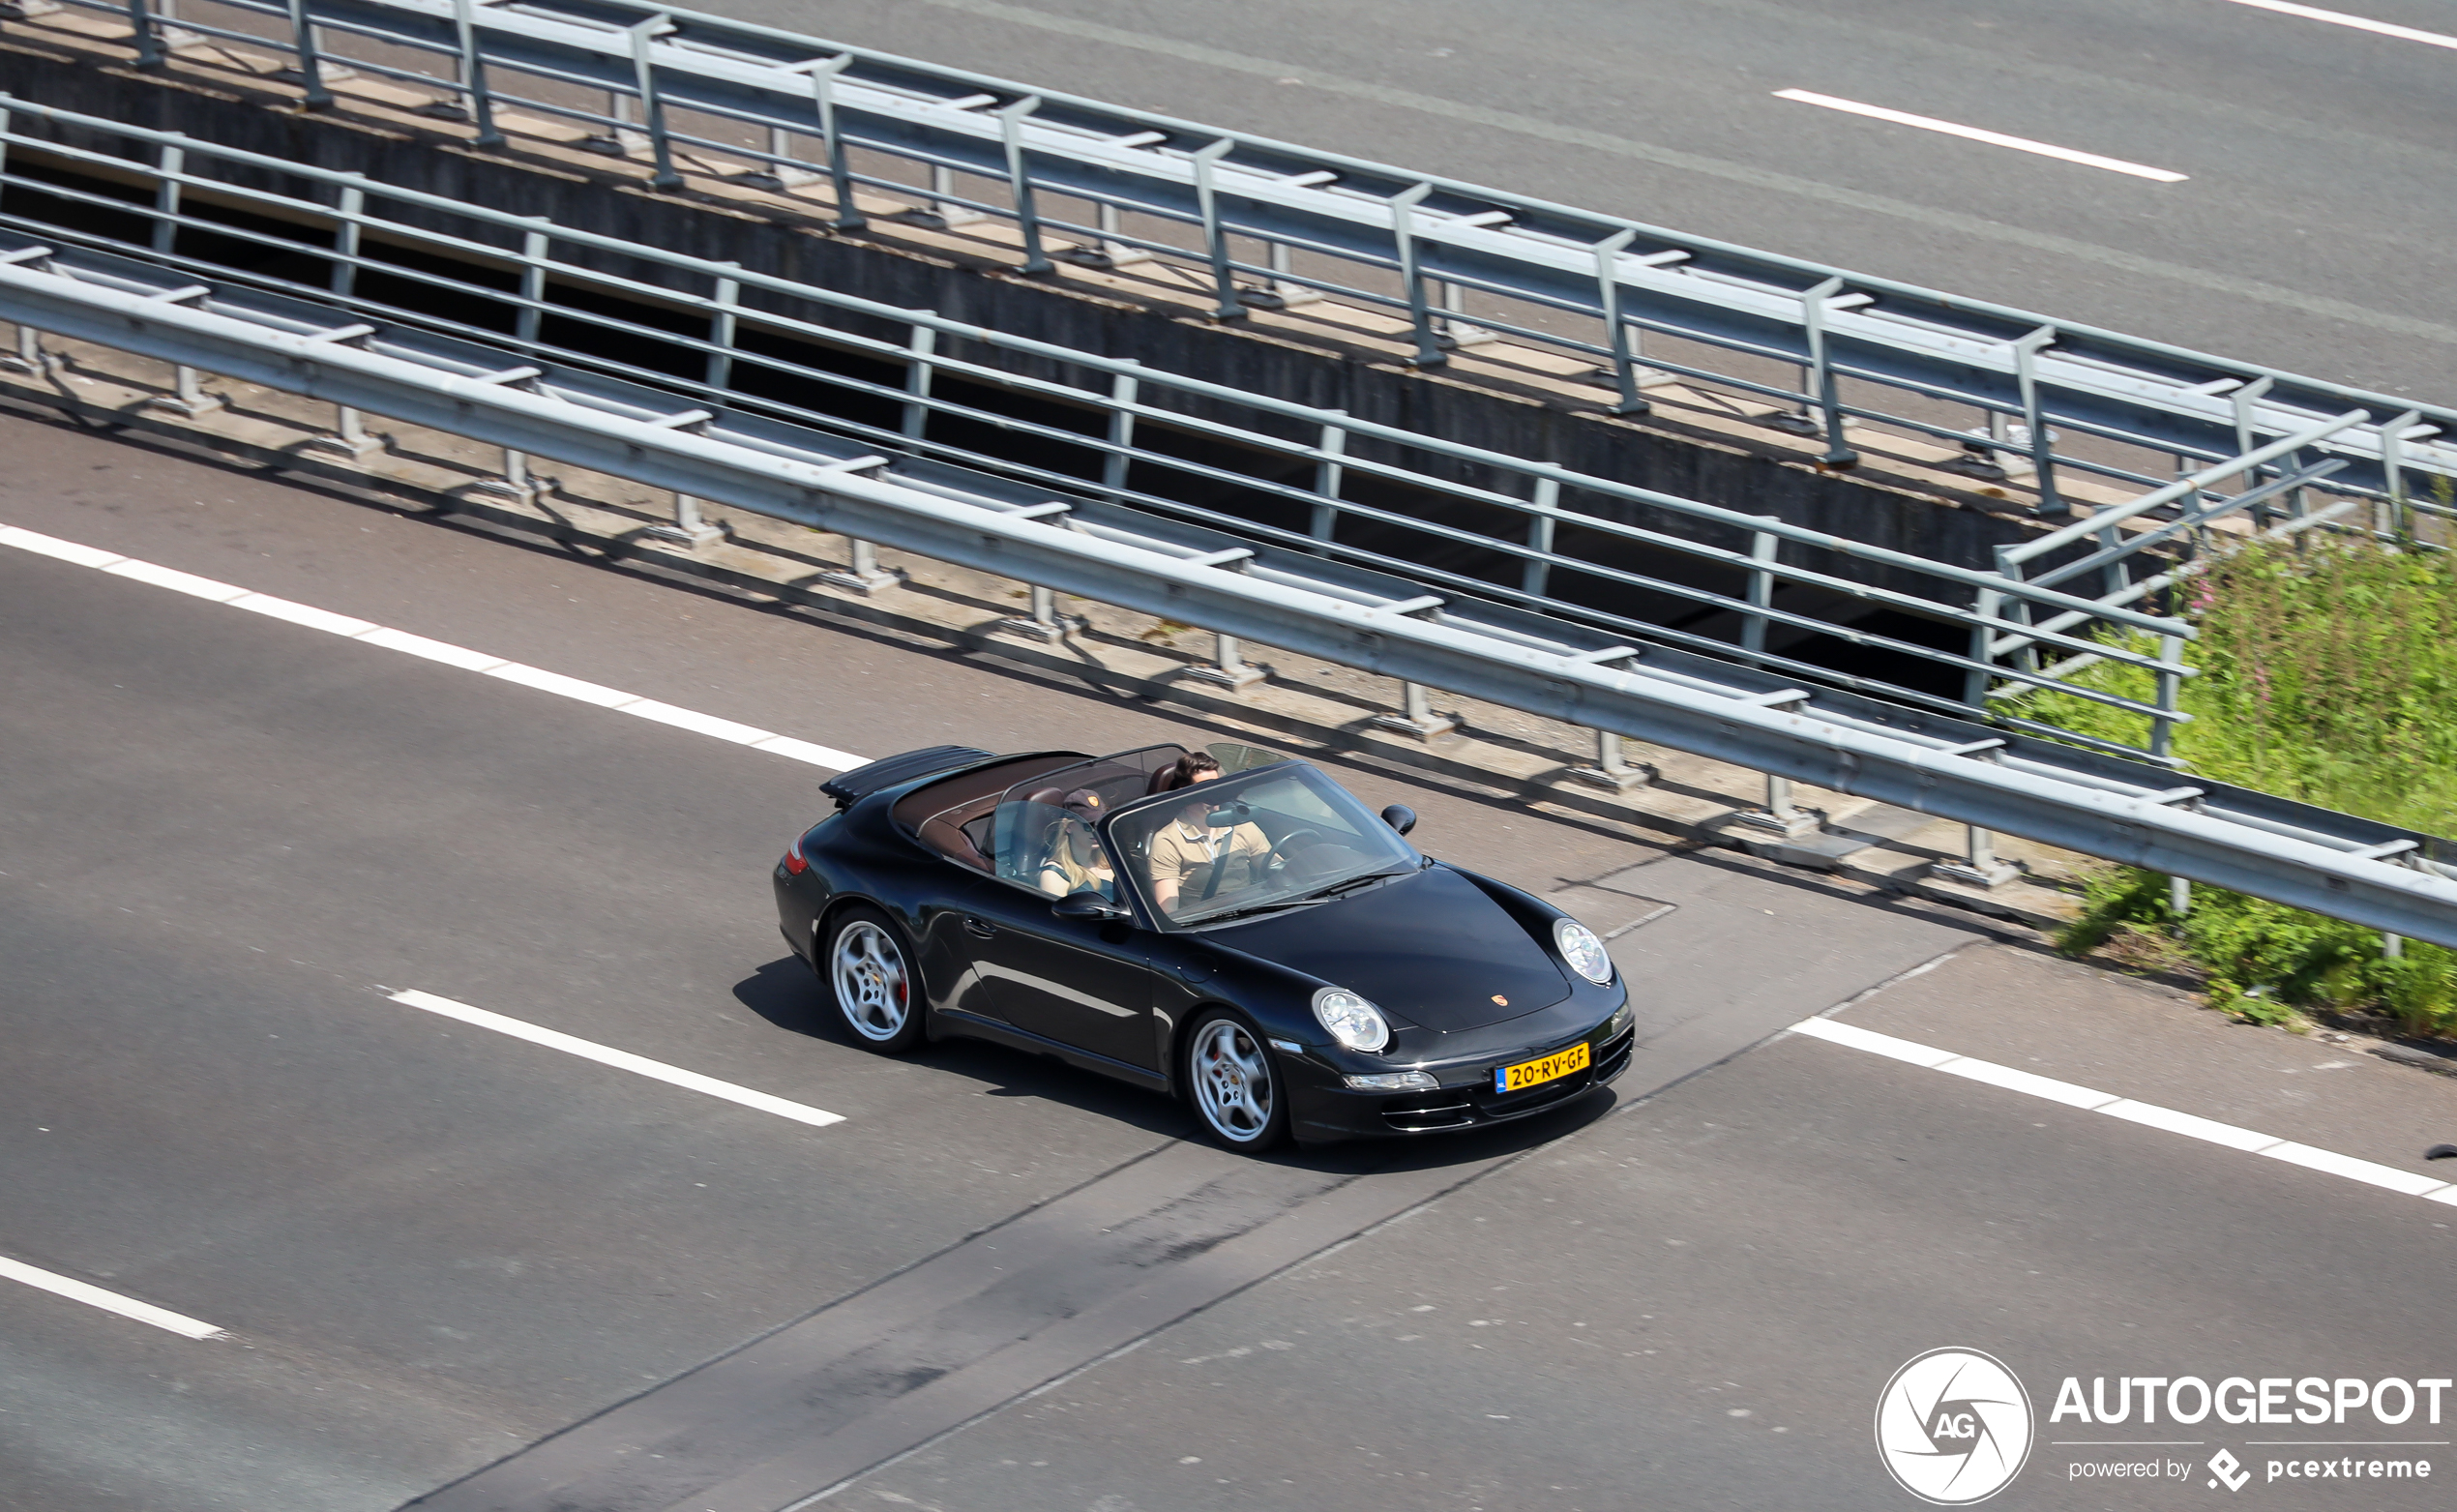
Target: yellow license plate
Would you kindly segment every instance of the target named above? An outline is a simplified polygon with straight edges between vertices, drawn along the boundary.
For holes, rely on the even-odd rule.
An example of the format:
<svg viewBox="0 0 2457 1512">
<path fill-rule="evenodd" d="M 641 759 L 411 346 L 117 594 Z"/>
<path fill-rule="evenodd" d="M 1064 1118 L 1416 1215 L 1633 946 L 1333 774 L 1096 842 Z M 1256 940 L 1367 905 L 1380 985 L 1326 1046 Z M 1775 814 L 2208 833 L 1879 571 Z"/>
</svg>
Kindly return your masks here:
<svg viewBox="0 0 2457 1512">
<path fill-rule="evenodd" d="M 1583 1043 L 1565 1051 L 1533 1060 L 1495 1069 L 1495 1093 L 1514 1092 L 1565 1077 L 1587 1068 L 1590 1063 L 1590 1047 Z"/>
</svg>

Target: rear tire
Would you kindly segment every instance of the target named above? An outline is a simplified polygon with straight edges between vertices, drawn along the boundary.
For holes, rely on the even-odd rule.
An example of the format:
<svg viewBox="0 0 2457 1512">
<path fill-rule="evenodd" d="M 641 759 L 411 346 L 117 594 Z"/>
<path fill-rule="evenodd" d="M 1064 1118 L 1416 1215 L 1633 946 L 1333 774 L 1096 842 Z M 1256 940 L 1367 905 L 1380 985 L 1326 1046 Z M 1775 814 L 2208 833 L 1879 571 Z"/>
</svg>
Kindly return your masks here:
<svg viewBox="0 0 2457 1512">
<path fill-rule="evenodd" d="M 1241 1015 L 1222 1008 L 1201 1014 L 1184 1038 L 1181 1067 L 1187 1095 L 1207 1137 L 1223 1148 L 1257 1155 L 1284 1141 L 1289 1125 L 1286 1085 L 1264 1039 Z"/>
<path fill-rule="evenodd" d="M 861 1047 L 883 1053 L 901 1053 L 921 1042 L 924 1030 L 924 993 L 911 948 L 903 934 L 884 913 L 867 905 L 856 905 L 838 915 L 828 929 L 819 956 L 820 975 L 841 1021 Z"/>
</svg>

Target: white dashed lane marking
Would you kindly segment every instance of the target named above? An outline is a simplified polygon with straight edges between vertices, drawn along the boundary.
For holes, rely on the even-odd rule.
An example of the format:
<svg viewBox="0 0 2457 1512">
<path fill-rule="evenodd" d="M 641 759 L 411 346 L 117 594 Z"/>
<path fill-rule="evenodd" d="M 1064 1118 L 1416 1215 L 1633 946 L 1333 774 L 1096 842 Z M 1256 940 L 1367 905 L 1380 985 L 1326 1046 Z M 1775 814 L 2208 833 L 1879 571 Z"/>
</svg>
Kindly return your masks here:
<svg viewBox="0 0 2457 1512">
<path fill-rule="evenodd" d="M 212 1324 L 76 1280 L 0 1256 L 0 1278 L 16 1282 L 199 1341 L 225 1337 L 225 1331 Z"/>
<path fill-rule="evenodd" d="M 843 1115 L 750 1088 L 417 990 L 392 992 L 390 1000 L 612 1067 L 813 1126 L 823 1127 L 844 1121 Z"/>
<path fill-rule="evenodd" d="M 2457 37 L 2381 21 L 2345 13 L 2278 0 L 2231 0 L 2235 4 L 2294 16 L 2369 32 L 2378 35 L 2445 48 L 2457 49 Z"/>
<path fill-rule="evenodd" d="M 13 548 L 408 655 L 756 750 L 803 763 L 842 771 L 865 764 L 866 757 L 526 665 L 223 582 L 13 526 L 0 526 L 0 546 Z"/>
<path fill-rule="evenodd" d="M 2457 1184 L 2304 1144 L 2273 1136 L 1967 1056 L 1816 1016 L 1793 1025 L 1792 1032 L 2018 1092 L 2407 1195 L 2457 1205 Z"/>
<path fill-rule="evenodd" d="M 1944 134 L 2163 183 L 2186 182 L 2185 174 L 1929 117 L 1792 88 L 1773 92 L 1778 98 Z"/>
</svg>

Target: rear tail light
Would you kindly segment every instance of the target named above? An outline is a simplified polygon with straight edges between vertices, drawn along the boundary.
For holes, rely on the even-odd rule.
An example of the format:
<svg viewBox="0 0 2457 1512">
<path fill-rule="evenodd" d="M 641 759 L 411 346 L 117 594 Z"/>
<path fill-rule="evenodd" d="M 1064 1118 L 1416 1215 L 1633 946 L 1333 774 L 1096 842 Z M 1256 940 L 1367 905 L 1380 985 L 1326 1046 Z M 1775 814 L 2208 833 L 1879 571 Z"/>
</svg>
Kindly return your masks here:
<svg viewBox="0 0 2457 1512">
<path fill-rule="evenodd" d="M 789 845 L 783 859 L 783 863 L 788 875 L 798 876 L 807 871 L 809 863 L 802 850 L 800 837 L 796 837 Z"/>
</svg>

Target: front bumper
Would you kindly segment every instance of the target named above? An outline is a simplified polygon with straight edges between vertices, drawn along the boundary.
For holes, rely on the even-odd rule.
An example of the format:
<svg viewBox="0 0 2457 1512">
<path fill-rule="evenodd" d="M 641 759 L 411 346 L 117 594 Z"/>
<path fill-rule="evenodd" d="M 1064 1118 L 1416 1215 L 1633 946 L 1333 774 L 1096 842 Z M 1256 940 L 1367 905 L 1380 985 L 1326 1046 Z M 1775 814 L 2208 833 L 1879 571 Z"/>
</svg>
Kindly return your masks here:
<svg viewBox="0 0 2457 1512">
<path fill-rule="evenodd" d="M 1302 1141 L 1317 1141 L 1410 1136 L 1473 1128 L 1515 1120 L 1562 1105 L 1617 1079 L 1631 1064 L 1635 1039 L 1635 1017 L 1617 1007 L 1583 1031 L 1561 1034 L 1498 1054 L 1481 1055 L 1449 1064 L 1422 1066 L 1442 1083 L 1436 1089 L 1394 1093 L 1359 1091 L 1347 1088 L 1340 1070 L 1312 1056 L 1284 1056 L 1280 1064 L 1288 1087 L 1293 1134 Z M 1583 1043 L 1590 1045 L 1589 1066 L 1566 1077 L 1508 1094 L 1495 1091 L 1495 1068 L 1563 1052 Z"/>
</svg>

